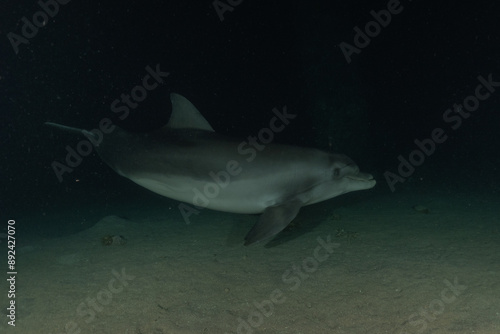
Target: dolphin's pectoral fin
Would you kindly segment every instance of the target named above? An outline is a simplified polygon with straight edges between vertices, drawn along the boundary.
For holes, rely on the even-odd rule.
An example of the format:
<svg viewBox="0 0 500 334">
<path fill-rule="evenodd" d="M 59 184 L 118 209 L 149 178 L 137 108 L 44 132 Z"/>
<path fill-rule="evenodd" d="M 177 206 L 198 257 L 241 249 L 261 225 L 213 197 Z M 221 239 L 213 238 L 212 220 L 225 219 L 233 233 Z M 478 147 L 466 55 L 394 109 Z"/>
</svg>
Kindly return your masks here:
<svg viewBox="0 0 500 334">
<path fill-rule="evenodd" d="M 297 215 L 302 205 L 301 201 L 296 199 L 281 204 L 279 205 L 266 208 L 257 222 L 248 233 L 245 238 L 244 246 L 266 239 L 275 235 L 284 229 Z"/>
</svg>

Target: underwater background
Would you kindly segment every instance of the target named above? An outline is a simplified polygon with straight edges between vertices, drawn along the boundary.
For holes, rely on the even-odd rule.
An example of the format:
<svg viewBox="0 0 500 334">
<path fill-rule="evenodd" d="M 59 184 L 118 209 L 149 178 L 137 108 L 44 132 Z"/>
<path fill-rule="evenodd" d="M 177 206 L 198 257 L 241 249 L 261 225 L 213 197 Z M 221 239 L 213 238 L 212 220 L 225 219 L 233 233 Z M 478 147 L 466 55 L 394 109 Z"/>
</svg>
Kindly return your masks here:
<svg viewBox="0 0 500 334">
<path fill-rule="evenodd" d="M 8 297 L 9 280 L 1 284 L 2 333 L 39 333 L 499 333 L 500 329 L 500 185 L 500 24 L 498 20 L 500 4 L 493 1 L 226 1 L 38 1 L 8 1 L 0 4 L 0 148 L 3 160 L 0 166 L 0 243 L 3 272 L 7 273 L 9 220 L 15 220 L 17 277 L 15 298 Z M 59 179 L 52 162 L 64 162 L 68 147 L 75 147 L 81 138 L 44 126 L 46 120 L 91 131 L 104 117 L 130 132 L 148 132 L 162 127 L 170 118 L 170 92 L 180 93 L 193 103 L 218 133 L 243 139 L 267 126 L 273 109 L 284 106 L 298 117 L 273 139 L 278 143 L 317 148 L 346 154 L 378 181 L 374 189 L 344 195 L 303 208 L 293 224 L 269 244 L 243 247 L 243 238 L 257 217 L 205 210 L 186 224 L 178 209 L 179 202 L 155 194 L 116 174 L 93 152 Z M 168 76 L 126 115 L 113 109 L 113 102 L 140 85 L 149 68 L 168 72 Z M 330 239 L 336 249 L 324 248 L 327 259 L 320 263 L 313 254 Z M 16 299 L 15 326 L 9 323 L 9 302 Z"/>
</svg>

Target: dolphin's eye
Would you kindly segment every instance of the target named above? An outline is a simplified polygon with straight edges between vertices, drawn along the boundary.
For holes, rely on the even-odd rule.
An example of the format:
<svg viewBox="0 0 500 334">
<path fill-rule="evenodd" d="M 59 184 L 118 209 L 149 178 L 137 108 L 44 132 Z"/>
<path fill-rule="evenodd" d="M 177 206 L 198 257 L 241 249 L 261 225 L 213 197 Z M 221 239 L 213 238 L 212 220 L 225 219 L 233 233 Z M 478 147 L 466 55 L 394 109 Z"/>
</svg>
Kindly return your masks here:
<svg viewBox="0 0 500 334">
<path fill-rule="evenodd" d="M 333 171 L 333 174 L 334 178 L 338 178 L 340 175 L 340 170 L 339 168 L 335 168 Z"/>
</svg>

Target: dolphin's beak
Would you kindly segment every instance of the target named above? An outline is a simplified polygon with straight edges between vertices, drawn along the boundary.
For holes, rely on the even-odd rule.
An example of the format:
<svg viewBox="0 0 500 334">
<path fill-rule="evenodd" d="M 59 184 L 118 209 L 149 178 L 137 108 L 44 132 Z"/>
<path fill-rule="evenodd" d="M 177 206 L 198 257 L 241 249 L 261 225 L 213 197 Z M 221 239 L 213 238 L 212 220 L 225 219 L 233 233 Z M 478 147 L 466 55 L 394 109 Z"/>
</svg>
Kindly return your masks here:
<svg viewBox="0 0 500 334">
<path fill-rule="evenodd" d="M 369 181 L 373 180 L 373 176 L 370 174 L 368 173 L 364 173 L 360 172 L 355 175 L 347 175 L 346 177 L 350 179 L 361 181 Z"/>
<path fill-rule="evenodd" d="M 352 187 L 357 190 L 368 189 L 372 188 L 375 186 L 376 182 L 371 174 L 359 172 L 359 173 L 352 175 L 347 175 L 345 176 L 349 181 Z"/>
</svg>

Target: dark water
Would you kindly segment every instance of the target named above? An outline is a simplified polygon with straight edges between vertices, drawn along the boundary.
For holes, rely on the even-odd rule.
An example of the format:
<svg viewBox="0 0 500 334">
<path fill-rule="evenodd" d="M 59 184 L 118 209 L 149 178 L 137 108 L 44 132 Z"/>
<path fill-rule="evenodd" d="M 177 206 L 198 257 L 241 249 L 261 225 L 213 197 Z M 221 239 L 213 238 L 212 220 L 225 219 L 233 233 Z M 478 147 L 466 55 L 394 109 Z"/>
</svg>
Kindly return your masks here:
<svg viewBox="0 0 500 334">
<path fill-rule="evenodd" d="M 95 1 L 43 2 L 9 0 L 0 6 L 0 133 L 2 161 L 0 165 L 2 237 L 6 232 L 8 219 L 16 219 L 19 232 L 25 240 L 66 236 L 89 229 L 102 217 L 112 214 L 124 216 L 137 214 L 138 208 L 176 207 L 179 203 L 156 195 L 120 177 L 92 153 L 59 179 L 54 170 L 54 161 L 64 163 L 68 146 L 75 149 L 80 139 L 42 125 L 46 120 L 89 130 L 99 128 L 99 122 L 106 118 L 132 133 L 156 130 L 168 121 L 171 111 L 169 92 L 177 92 L 192 101 L 218 133 L 244 138 L 267 126 L 273 109 L 285 107 L 298 116 L 274 138 L 275 142 L 319 148 L 348 155 L 365 171 L 373 174 L 378 182 L 375 189 L 357 194 L 360 202 L 380 195 L 397 200 L 404 194 L 437 193 L 444 201 L 449 194 L 460 193 L 474 201 L 498 198 L 500 177 L 500 41 L 497 2 L 369 1 L 233 1 L 231 5 L 224 1 Z M 145 84 L 144 76 L 163 73 Z"/>
</svg>

